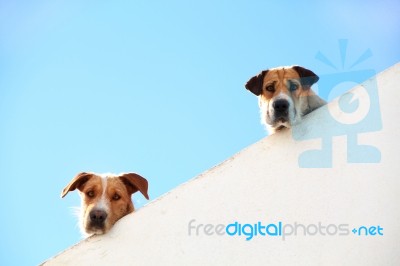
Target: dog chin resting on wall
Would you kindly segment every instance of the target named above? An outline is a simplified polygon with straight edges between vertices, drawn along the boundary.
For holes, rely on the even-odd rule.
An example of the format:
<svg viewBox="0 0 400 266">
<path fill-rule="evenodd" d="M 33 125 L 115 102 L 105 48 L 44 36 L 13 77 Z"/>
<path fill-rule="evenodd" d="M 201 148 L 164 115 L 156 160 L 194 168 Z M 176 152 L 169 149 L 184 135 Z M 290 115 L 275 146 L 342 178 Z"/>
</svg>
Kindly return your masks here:
<svg viewBox="0 0 400 266">
<path fill-rule="evenodd" d="M 78 189 L 81 199 L 81 203 L 79 225 L 84 236 L 107 233 L 116 222 L 124 216 L 134 211 L 134 207 L 131 199 L 131 195 L 139 190 L 147 200 L 149 199 L 148 192 L 148 183 L 145 178 L 135 173 L 125 173 L 117 175 L 113 174 L 99 174 L 83 172 L 75 176 L 63 190 L 60 197 L 64 197 L 69 192 Z"/>
<path fill-rule="evenodd" d="M 257 96 L 261 115 L 261 121 L 270 133 L 274 133 L 283 129 L 288 128 L 300 122 L 303 116 L 304 116 L 327 103 L 317 95 L 310 87 L 320 79 L 315 73 L 310 70 L 300 66 L 290 66 L 288 67 L 279 67 L 265 70 L 253 77 L 245 84 L 245 88 Z"/>
</svg>

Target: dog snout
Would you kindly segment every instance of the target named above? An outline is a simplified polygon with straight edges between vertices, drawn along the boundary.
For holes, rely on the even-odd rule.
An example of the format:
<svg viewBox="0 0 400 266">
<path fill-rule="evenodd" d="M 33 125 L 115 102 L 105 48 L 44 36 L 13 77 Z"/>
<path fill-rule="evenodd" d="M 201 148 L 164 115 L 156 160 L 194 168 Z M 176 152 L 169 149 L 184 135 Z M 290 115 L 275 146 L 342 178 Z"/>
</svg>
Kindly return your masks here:
<svg viewBox="0 0 400 266">
<path fill-rule="evenodd" d="M 286 116 L 288 113 L 289 106 L 289 102 L 288 101 L 283 99 L 280 99 L 273 102 L 273 107 L 276 114 L 276 115 L 281 116 Z"/>
<path fill-rule="evenodd" d="M 95 209 L 91 211 L 89 215 L 90 215 L 90 219 L 92 223 L 98 225 L 102 225 L 106 219 L 108 215 L 107 214 L 105 211 L 99 209 Z"/>
</svg>

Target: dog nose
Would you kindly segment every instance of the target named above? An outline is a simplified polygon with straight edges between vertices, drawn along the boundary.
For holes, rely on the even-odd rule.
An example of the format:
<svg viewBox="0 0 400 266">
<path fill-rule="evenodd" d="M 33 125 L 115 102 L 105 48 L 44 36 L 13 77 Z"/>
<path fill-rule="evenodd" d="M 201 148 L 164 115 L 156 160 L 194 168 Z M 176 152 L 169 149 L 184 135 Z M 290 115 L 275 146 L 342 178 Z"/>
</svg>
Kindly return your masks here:
<svg viewBox="0 0 400 266">
<path fill-rule="evenodd" d="M 273 102 L 273 107 L 276 112 L 280 114 L 286 114 L 287 111 L 289 107 L 289 103 L 288 101 L 283 99 L 280 99 Z"/>
<path fill-rule="evenodd" d="M 100 224 L 104 222 L 107 217 L 107 213 L 105 211 L 97 209 L 90 211 L 90 218 L 92 222 Z"/>
</svg>

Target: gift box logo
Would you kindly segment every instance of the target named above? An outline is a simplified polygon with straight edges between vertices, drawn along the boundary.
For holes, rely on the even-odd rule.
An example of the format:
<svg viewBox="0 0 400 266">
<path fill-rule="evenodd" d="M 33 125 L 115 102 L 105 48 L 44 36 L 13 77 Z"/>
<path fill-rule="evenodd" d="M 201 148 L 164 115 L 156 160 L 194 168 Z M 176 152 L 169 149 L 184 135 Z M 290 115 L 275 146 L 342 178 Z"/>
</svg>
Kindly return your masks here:
<svg viewBox="0 0 400 266">
<path fill-rule="evenodd" d="M 295 140 L 305 140 L 321 138 L 321 149 L 317 150 L 308 150 L 299 155 L 298 162 L 300 168 L 332 168 L 332 139 L 336 136 L 347 136 L 347 163 L 379 163 L 381 160 L 381 154 L 379 149 L 371 145 L 362 145 L 358 143 L 358 136 L 360 133 L 375 132 L 382 129 L 382 124 L 379 101 L 378 89 L 376 79 L 376 72 L 371 69 L 352 70 L 357 66 L 373 55 L 368 48 L 353 64 L 346 68 L 347 40 L 339 40 L 339 47 L 342 66 L 341 70 L 319 51 L 315 58 L 333 68 L 335 72 L 324 75 L 319 75 L 320 79 L 318 83 L 318 93 L 320 97 L 325 99 L 329 102 L 334 99 L 338 101 L 339 110 L 325 106 L 321 107 L 318 114 L 324 119 L 328 119 L 327 123 L 334 123 L 335 127 L 330 127 L 329 132 L 322 127 L 315 126 L 305 134 L 301 127 L 294 127 L 292 133 Z M 344 89 L 348 89 L 360 85 L 358 89 L 349 91 L 344 93 Z"/>
</svg>

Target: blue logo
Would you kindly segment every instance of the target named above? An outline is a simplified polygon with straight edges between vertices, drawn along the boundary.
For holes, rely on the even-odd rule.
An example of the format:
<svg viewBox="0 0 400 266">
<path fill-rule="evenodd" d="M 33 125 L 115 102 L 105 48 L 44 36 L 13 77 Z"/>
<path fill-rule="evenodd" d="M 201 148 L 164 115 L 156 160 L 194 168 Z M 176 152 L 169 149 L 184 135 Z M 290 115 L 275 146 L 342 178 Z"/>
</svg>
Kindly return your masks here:
<svg viewBox="0 0 400 266">
<path fill-rule="evenodd" d="M 359 133 L 374 132 L 382 130 L 382 124 L 376 78 L 375 79 L 376 72 L 371 69 L 354 70 L 354 68 L 372 56 L 371 50 L 367 49 L 357 60 L 346 67 L 347 48 L 348 40 L 339 40 L 339 47 L 342 70 L 338 70 L 338 67 L 333 63 L 321 52 L 317 52 L 316 59 L 335 70 L 333 73 L 321 75 L 318 83 L 318 95 L 325 99 L 329 102 L 335 99 L 338 101 L 339 111 L 326 105 L 320 108 L 319 112 L 321 124 L 312 126 L 312 130 L 307 130 L 300 126 L 293 127 L 292 132 L 294 139 L 300 141 L 312 139 L 321 138 L 321 149 L 304 151 L 298 158 L 298 165 L 302 168 L 332 168 L 332 139 L 336 136 L 347 136 L 347 163 L 379 163 L 381 160 L 381 154 L 379 149 L 371 145 L 359 144 L 358 137 Z M 358 89 L 344 93 L 347 89 L 359 85 Z M 324 125 L 330 125 L 332 124 L 336 125 L 325 130 Z"/>
</svg>

